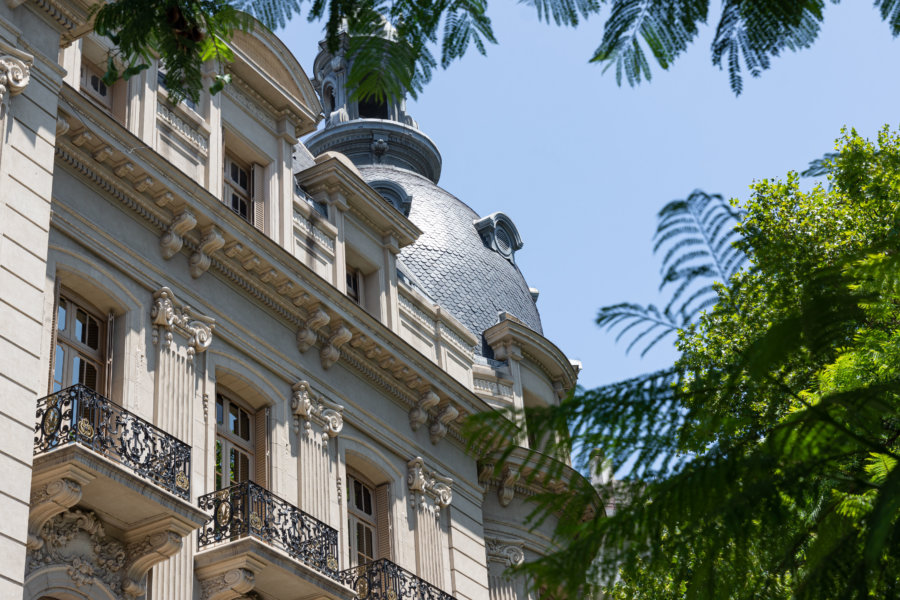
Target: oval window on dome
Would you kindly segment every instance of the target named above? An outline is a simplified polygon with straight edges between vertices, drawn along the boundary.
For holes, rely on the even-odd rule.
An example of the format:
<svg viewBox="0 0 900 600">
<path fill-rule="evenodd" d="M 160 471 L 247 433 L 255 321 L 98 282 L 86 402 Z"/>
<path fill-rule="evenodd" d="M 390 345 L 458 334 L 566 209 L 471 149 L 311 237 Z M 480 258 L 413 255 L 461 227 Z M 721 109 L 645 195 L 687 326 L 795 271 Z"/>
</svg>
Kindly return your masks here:
<svg viewBox="0 0 900 600">
<path fill-rule="evenodd" d="M 512 253 L 512 241 L 509 232 L 503 227 L 501 226 L 496 228 L 495 233 L 495 240 L 498 251 L 505 256 L 510 256 Z"/>
</svg>

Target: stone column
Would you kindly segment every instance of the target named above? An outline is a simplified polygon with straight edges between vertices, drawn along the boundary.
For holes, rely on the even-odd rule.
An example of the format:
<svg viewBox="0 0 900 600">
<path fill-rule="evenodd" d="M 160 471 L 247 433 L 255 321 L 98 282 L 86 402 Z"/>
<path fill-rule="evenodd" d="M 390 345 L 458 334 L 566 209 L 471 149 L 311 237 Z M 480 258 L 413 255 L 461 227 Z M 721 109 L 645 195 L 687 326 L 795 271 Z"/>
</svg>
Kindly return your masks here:
<svg viewBox="0 0 900 600">
<path fill-rule="evenodd" d="M 336 444 L 330 440 L 339 434 L 343 427 L 342 406 L 333 403 L 314 393 L 306 380 L 294 384 L 291 405 L 294 422 L 294 432 L 298 436 L 299 456 L 298 465 L 299 497 L 299 508 L 314 517 L 332 526 L 337 528 L 337 518 L 333 510 L 335 503 L 333 496 L 335 489 L 330 483 L 336 480 L 338 472 L 338 455 Z"/>
<path fill-rule="evenodd" d="M 163 430 L 181 440 L 191 444 L 194 439 L 193 428 L 196 410 L 203 410 L 203 395 L 204 363 L 199 357 L 211 344 L 214 323 L 211 318 L 198 314 L 189 307 L 178 302 L 170 289 L 165 286 L 154 293 L 150 316 L 152 323 L 152 341 L 157 350 L 154 385 L 154 423 Z M 193 553 L 195 546 L 192 536 L 172 558 L 155 566 L 153 570 L 154 600 L 193 600 Z M 208 453 L 194 451 L 193 460 L 203 460 Z M 192 502 L 196 496 L 197 477 L 193 477 Z M 192 465 L 192 474 L 197 465 Z"/>
<path fill-rule="evenodd" d="M 441 476 L 426 467 L 422 458 L 417 457 L 408 462 L 408 474 L 407 481 L 410 493 L 410 527 L 415 533 L 416 563 L 416 574 L 427 582 L 441 589 L 445 587 L 444 578 L 447 549 L 447 537 L 441 510 L 448 508 L 452 500 L 452 479 Z"/>
</svg>

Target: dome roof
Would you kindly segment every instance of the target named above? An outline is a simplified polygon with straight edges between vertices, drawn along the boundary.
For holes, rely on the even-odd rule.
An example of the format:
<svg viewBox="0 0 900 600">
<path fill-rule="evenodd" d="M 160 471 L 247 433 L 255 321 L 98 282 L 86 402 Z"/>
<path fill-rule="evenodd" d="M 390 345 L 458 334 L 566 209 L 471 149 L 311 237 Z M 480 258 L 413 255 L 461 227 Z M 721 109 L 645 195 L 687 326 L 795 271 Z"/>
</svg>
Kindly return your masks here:
<svg viewBox="0 0 900 600">
<path fill-rule="evenodd" d="M 400 260 L 426 294 L 460 321 L 481 340 L 476 351 L 483 356 L 493 357 L 492 350 L 483 342 L 482 335 L 485 330 L 498 322 L 498 314 L 504 311 L 516 317 L 526 326 L 539 334 L 543 333 L 537 308 L 522 274 L 516 265 L 497 251 L 485 245 L 475 225 L 480 216 L 464 203 L 426 178 L 410 171 L 388 165 L 358 165 L 365 180 L 371 184 L 388 181 L 400 186 L 411 198 L 410 218 L 423 232 L 416 242 L 401 251 Z"/>
</svg>

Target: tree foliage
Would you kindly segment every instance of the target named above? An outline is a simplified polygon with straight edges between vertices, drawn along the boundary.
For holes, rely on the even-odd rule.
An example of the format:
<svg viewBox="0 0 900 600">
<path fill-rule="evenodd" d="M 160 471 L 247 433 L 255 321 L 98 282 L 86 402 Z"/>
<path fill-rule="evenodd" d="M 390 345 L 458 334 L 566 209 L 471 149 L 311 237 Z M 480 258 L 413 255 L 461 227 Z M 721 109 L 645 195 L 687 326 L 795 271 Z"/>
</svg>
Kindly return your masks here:
<svg viewBox="0 0 900 600">
<path fill-rule="evenodd" d="M 130 76 L 147 66 L 151 56 L 158 55 L 167 66 L 167 85 L 174 101 L 186 96 L 196 101 L 203 86 L 202 63 L 217 60 L 220 68 L 209 89 L 216 93 L 230 80 L 221 66 L 234 58 L 227 44 L 234 29 L 250 29 L 254 24 L 248 14 L 270 29 L 284 27 L 289 19 L 305 10 L 307 18 L 324 22 L 329 51 L 346 50 L 353 59 L 347 82 L 357 97 L 382 99 L 410 94 L 416 98 L 438 65 L 445 68 L 472 48 L 485 55 L 487 44 L 496 43 L 485 0 L 311 0 L 306 7 L 303 0 L 114 0 L 98 5 L 96 31 L 111 38 L 121 53 L 108 63 L 107 82 Z M 652 77 L 651 59 L 665 71 L 695 40 L 710 14 L 710 0 L 523 0 L 537 12 L 538 19 L 558 25 L 575 26 L 609 6 L 600 43 L 590 60 L 614 71 L 618 83 L 637 84 Z M 727 70 L 734 94 L 742 93 L 744 72 L 756 77 L 771 66 L 772 59 L 789 50 L 794 51 L 812 46 L 824 19 L 825 0 L 723 0 L 710 51 L 713 65 Z M 875 5 L 895 36 L 900 35 L 900 0 L 876 0 Z M 343 48 L 341 31 L 351 34 L 349 47 Z"/>
<path fill-rule="evenodd" d="M 793 172 L 783 181 L 758 181 L 738 226 L 738 248 L 749 257 L 749 265 L 716 289 L 718 302 L 678 338 L 682 357 L 671 370 L 576 394 L 556 407 L 530 410 L 525 419 L 479 416 L 471 419 L 473 436 L 501 452 L 517 434 L 515 423 L 528 422 L 548 453 L 572 453 L 574 464 L 588 469 L 597 450 L 615 465 L 631 464 L 631 473 L 600 494 L 615 494 L 622 501 L 613 516 L 568 523 L 556 532 L 561 550 L 526 567 L 545 586 L 562 588 L 573 598 L 600 581 L 615 598 L 896 598 L 900 582 L 900 471 L 897 467 L 900 432 L 900 242 L 900 134 L 884 130 L 873 143 L 846 132 L 829 162 L 829 186 L 802 191 Z M 591 491 L 578 488 L 555 502 L 535 502 L 534 520 L 559 511 L 561 502 L 573 514 L 591 504 Z"/>
</svg>

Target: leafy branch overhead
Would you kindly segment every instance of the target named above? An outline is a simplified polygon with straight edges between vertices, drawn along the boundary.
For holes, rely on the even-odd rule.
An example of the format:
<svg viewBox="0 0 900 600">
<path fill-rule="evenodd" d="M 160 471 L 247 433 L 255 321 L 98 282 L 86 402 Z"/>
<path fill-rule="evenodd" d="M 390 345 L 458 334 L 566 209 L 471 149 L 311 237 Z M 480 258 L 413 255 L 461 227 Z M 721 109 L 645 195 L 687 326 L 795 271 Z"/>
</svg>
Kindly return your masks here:
<svg viewBox="0 0 900 600">
<path fill-rule="evenodd" d="M 616 331 L 616 341 L 630 337 L 626 352 L 643 343 L 641 357 L 662 340 L 675 334 L 696 320 L 702 312 L 716 303 L 717 297 L 714 282 L 725 283 L 745 264 L 746 256 L 735 245 L 740 236 L 734 229 L 742 213 L 724 200 L 721 195 L 695 190 L 687 198 L 674 200 L 665 205 L 658 215 L 658 225 L 654 240 L 654 252 L 664 252 L 661 270 L 660 290 L 670 286 L 675 286 L 668 303 L 662 310 L 652 304 L 645 306 L 632 303 L 621 303 L 601 308 L 596 319 L 598 325 L 610 331 Z"/>
<path fill-rule="evenodd" d="M 488 44 L 497 43 L 487 12 L 488 0 L 310 0 L 305 15 L 311 21 L 323 21 L 328 47 L 333 54 L 343 48 L 353 59 L 347 82 L 358 98 L 417 96 L 439 64 L 444 69 L 473 47 L 483 56 Z M 223 66 L 234 58 L 228 44 L 234 30 L 249 30 L 258 24 L 271 29 L 283 28 L 290 18 L 303 12 L 305 0 L 115 0 L 97 5 L 96 31 L 111 38 L 119 53 L 108 62 L 107 83 L 140 72 L 157 55 L 166 67 L 166 81 L 172 100 L 187 98 L 197 101 L 204 84 L 202 63 L 215 60 L 218 72 L 212 75 L 211 92 L 216 93 L 230 80 Z M 543 21 L 571 27 L 608 9 L 601 41 L 590 60 L 608 69 L 615 68 L 617 82 L 635 85 L 652 77 L 651 59 L 665 71 L 695 41 L 710 15 L 710 0 L 523 0 Z M 734 94 L 742 93 L 744 72 L 757 78 L 781 52 L 806 48 L 814 43 L 825 15 L 825 0 L 723 0 L 711 47 L 712 64 L 727 71 Z M 900 32 L 900 0 L 875 0 L 875 5 L 895 36 Z M 350 34 L 349 48 L 342 47 L 342 32 Z"/>
</svg>

